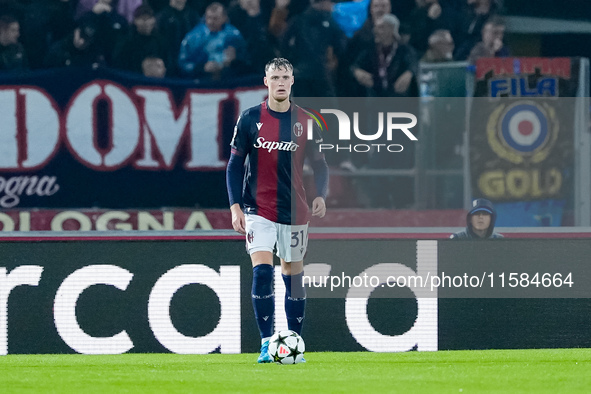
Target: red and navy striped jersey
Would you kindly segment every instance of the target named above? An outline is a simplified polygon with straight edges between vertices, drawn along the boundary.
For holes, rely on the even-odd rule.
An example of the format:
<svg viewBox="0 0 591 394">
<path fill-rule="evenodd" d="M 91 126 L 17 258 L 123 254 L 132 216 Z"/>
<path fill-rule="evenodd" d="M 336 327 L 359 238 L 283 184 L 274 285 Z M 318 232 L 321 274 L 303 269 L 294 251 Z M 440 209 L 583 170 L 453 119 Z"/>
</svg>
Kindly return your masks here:
<svg viewBox="0 0 591 394">
<path fill-rule="evenodd" d="M 244 111 L 238 119 L 231 144 L 233 154 L 247 158 L 242 202 L 245 213 L 256 214 L 276 223 L 289 224 L 305 224 L 309 219 L 303 179 L 303 169 L 305 158 L 308 157 L 311 161 L 324 160 L 324 155 L 320 153 L 318 145 L 323 141 L 316 122 L 311 122 L 313 129 L 313 138 L 308 141 L 308 119 L 312 119 L 308 112 L 293 103 L 287 112 L 277 112 L 270 109 L 266 101 Z"/>
</svg>

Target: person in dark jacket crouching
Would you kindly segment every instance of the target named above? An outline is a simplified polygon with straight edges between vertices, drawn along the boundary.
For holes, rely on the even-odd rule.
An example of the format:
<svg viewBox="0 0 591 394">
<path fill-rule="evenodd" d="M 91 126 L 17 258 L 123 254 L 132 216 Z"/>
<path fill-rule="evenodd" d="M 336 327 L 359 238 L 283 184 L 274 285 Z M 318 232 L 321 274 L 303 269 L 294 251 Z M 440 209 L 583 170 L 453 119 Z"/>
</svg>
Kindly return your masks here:
<svg viewBox="0 0 591 394">
<path fill-rule="evenodd" d="M 494 239 L 503 238 L 503 235 L 495 232 L 494 230 L 496 218 L 496 212 L 493 205 L 489 200 L 483 199 L 475 199 L 472 204 L 472 209 L 468 212 L 466 220 L 467 222 L 467 226 L 465 230 L 455 233 L 450 236 L 451 239 Z"/>
</svg>

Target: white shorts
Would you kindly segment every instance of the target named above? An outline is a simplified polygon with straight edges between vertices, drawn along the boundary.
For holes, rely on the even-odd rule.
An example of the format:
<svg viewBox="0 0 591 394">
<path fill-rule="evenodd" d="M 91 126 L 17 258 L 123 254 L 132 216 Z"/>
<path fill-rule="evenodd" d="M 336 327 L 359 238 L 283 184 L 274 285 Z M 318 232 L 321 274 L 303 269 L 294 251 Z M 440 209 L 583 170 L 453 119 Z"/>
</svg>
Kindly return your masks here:
<svg viewBox="0 0 591 394">
<path fill-rule="evenodd" d="M 287 262 L 291 262 L 302 261 L 307 250 L 308 238 L 308 224 L 300 225 L 289 225 L 276 223 L 257 215 L 249 214 L 245 214 L 246 230 L 246 246 L 249 254 L 259 251 L 268 251 L 272 253 L 277 245 L 277 256 Z"/>
</svg>

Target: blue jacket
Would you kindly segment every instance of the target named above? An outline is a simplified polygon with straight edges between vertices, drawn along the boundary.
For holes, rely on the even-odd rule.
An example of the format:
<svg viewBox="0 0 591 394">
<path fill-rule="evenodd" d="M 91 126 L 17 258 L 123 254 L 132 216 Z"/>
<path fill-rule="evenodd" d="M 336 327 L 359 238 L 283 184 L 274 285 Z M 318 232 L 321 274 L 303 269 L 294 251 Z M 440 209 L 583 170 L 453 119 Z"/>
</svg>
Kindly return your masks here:
<svg viewBox="0 0 591 394">
<path fill-rule="evenodd" d="M 203 69 L 208 60 L 220 63 L 224 63 L 224 51 L 231 46 L 236 49 L 236 58 L 231 67 L 244 63 L 246 59 L 246 43 L 238 30 L 227 22 L 219 32 L 211 32 L 203 22 L 195 27 L 186 35 L 181 44 L 178 62 L 181 72 L 186 75 L 192 77 L 197 77 L 206 75 Z"/>
</svg>

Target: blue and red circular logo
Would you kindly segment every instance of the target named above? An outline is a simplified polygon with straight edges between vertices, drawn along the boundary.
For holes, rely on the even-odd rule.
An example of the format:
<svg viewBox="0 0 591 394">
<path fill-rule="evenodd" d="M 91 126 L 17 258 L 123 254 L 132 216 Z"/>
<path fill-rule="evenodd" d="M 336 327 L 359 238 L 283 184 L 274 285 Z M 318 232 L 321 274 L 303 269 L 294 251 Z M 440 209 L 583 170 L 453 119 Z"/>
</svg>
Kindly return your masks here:
<svg viewBox="0 0 591 394">
<path fill-rule="evenodd" d="M 500 139 L 509 147 L 523 154 L 532 154 L 545 146 L 549 139 L 549 124 L 547 115 L 541 108 L 532 103 L 519 103 L 508 108 L 501 117 L 500 128 Z"/>
<path fill-rule="evenodd" d="M 559 130 L 559 120 L 556 114 L 556 110 L 551 103 L 529 101 L 520 101 L 507 105 L 503 103 L 493 110 L 488 120 L 486 129 L 488 143 L 492 150 L 500 157 L 516 164 L 520 164 L 525 162 L 538 163 L 547 158 L 556 142 Z"/>
</svg>

